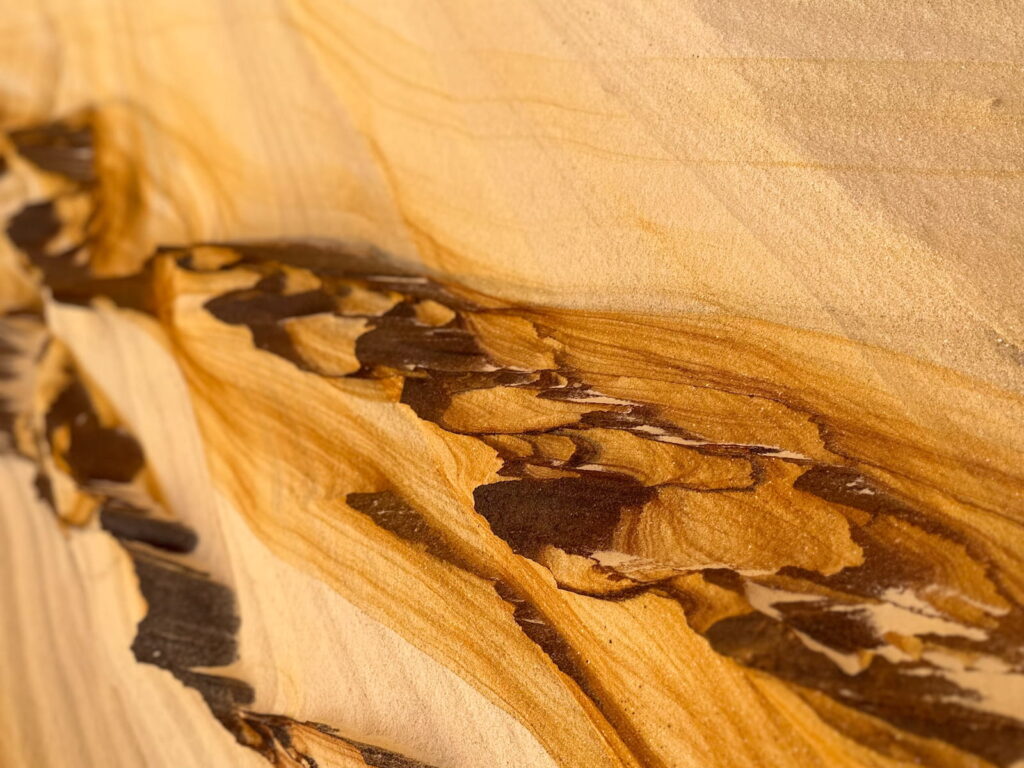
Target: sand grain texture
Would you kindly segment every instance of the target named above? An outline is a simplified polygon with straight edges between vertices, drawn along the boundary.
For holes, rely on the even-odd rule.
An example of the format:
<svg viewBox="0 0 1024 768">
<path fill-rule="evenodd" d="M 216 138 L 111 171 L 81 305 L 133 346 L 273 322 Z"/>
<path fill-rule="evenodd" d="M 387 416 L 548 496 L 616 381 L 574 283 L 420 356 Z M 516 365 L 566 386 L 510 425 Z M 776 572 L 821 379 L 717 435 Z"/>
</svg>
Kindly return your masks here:
<svg viewBox="0 0 1024 768">
<path fill-rule="evenodd" d="M 0 764 L 20 768 L 257 766 L 423 768 L 986 767 L 1024 766 L 1024 406 L 1022 23 L 1007 4 L 719 2 L 414 2 L 38 0 L 6 9 L 0 38 L 0 484 Z"/>
</svg>

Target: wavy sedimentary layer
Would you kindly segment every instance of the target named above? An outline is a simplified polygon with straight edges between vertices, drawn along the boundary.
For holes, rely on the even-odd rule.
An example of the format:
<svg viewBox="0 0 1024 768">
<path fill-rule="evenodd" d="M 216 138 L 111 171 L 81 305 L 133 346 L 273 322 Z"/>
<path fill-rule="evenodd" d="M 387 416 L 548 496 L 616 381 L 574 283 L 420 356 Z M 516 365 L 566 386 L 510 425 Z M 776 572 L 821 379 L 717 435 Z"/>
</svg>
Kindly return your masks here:
<svg viewBox="0 0 1024 768">
<path fill-rule="evenodd" d="M 130 647 L 137 661 L 171 672 L 243 746 L 278 765 L 472 765 L 436 732 L 434 708 L 381 737 L 283 649 L 313 634 L 329 656 L 333 637 L 314 624 L 279 630 L 275 616 L 238 609 L 270 600 L 242 564 L 258 549 L 381 625 L 465 684 L 509 726 L 509 745 L 534 744 L 536 753 L 511 754 L 509 765 L 1012 765 L 1024 758 L 1024 545 L 1019 398 L 943 369 L 849 341 L 748 319 L 715 315 L 629 316 L 510 304 L 394 260 L 374 248 L 321 242 L 208 243 L 160 249 L 134 272 L 110 277 L 91 268 L 104 206 L 91 160 L 89 117 L 9 134 L 7 175 L 21 184 L 10 196 L 5 265 L 12 288 L 2 332 L 4 404 L 0 417 L 12 461 L 31 463 L 35 496 L 51 510 L 45 525 L 108 532 L 124 548 L 146 607 Z M 210 514 L 174 509 L 169 456 L 192 447 L 209 466 Z M 174 398 L 182 399 L 200 445 L 190 445 L 180 424 L 163 424 L 172 452 L 153 459 L 135 433 Z M 166 383 L 165 368 L 182 380 L 180 392 Z M 374 687 L 373 668 L 359 684 Z"/>
</svg>

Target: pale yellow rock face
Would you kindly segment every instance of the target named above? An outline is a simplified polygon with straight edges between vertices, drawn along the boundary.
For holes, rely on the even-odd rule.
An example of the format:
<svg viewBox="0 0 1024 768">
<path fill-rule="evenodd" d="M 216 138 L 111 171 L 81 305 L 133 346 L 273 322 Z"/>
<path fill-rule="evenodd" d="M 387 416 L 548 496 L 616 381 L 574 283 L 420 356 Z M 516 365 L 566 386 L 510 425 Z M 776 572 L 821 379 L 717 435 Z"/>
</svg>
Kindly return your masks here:
<svg viewBox="0 0 1024 768">
<path fill-rule="evenodd" d="M 1024 764 L 1024 85 L 1024 16 L 1014 4 L 937 2 L 350 0 L 30 0 L 4 9 L 0 37 L 0 765 L 16 768 L 318 766 L 403 768 L 1018 767 Z"/>
</svg>

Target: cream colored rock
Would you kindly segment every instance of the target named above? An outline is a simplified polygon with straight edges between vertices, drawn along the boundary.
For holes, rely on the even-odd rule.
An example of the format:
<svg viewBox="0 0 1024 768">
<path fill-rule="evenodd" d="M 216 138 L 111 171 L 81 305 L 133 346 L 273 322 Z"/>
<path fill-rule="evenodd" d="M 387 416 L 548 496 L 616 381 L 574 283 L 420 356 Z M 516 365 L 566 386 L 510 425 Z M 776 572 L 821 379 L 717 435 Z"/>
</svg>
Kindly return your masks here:
<svg viewBox="0 0 1024 768">
<path fill-rule="evenodd" d="M 1021 310 L 1021 24 L 1005 4 L 688 2 L 419 2 L 34 0 L 6 10 L 0 41 L 0 503 L 0 764 L 14 766 L 321 766 L 572 768 L 1018 766 L 1024 761 L 1024 320 Z"/>
</svg>

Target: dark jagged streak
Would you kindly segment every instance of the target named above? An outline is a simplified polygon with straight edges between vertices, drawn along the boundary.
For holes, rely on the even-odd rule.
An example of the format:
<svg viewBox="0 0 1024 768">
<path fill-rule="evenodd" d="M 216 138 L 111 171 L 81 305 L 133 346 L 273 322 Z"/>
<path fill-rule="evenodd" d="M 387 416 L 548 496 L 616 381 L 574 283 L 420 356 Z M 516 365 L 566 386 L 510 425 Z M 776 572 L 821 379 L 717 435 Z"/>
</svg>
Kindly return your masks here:
<svg viewBox="0 0 1024 768">
<path fill-rule="evenodd" d="M 641 507 L 653 498 L 656 491 L 623 474 L 598 477 L 511 480 L 479 486 L 474 491 L 475 506 L 478 513 L 487 519 L 493 532 L 508 543 L 515 553 L 534 558 L 544 545 L 553 545 L 569 553 L 586 555 L 611 547 L 612 536 L 624 507 Z"/>
<path fill-rule="evenodd" d="M 42 257 L 47 244 L 60 233 L 61 221 L 57 215 L 55 203 L 48 201 L 26 206 L 10 218 L 6 231 L 7 235 L 14 244 L 32 258 Z"/>
<path fill-rule="evenodd" d="M 292 294 L 283 294 L 284 282 L 272 276 L 261 281 L 255 288 L 230 292 L 207 301 L 204 307 L 221 321 L 229 324 L 246 326 L 252 335 L 255 346 L 284 358 L 304 370 L 309 370 L 284 327 L 278 321 L 292 317 L 300 317 L 327 312 L 334 310 L 334 303 L 330 295 L 321 289 Z"/>
<path fill-rule="evenodd" d="M 721 620 L 704 634 L 715 650 L 749 667 L 760 670 L 787 681 L 823 692 L 841 703 L 888 722 L 910 733 L 947 742 L 999 765 L 1008 766 L 1024 754 L 1024 729 L 1014 720 L 954 703 L 950 699 L 964 697 L 965 691 L 941 677 L 929 675 L 907 676 L 906 671 L 916 669 L 926 672 L 931 668 L 924 664 L 894 664 L 878 656 L 858 675 L 847 675 L 822 654 L 809 650 L 787 626 L 761 614 L 749 614 Z M 920 705 L 929 700 L 944 703 L 941 707 Z"/>
<path fill-rule="evenodd" d="M 279 764 L 278 749 L 282 750 L 293 760 L 299 761 L 308 768 L 318 768 L 318 763 L 312 756 L 300 751 L 295 744 L 291 729 L 298 727 L 313 729 L 330 738 L 341 742 L 358 751 L 365 764 L 377 768 L 436 768 L 434 766 L 387 749 L 343 736 L 334 728 L 320 723 L 298 721 L 282 716 L 257 713 L 246 713 L 243 717 L 245 725 L 256 735 L 257 740 L 249 745 L 275 765 Z"/>
<path fill-rule="evenodd" d="M 213 714 L 243 745 L 249 746 L 240 718 L 239 708 L 252 703 L 255 695 L 250 685 L 235 678 L 193 671 L 197 668 L 226 666 L 237 659 L 237 632 L 240 620 L 236 612 L 234 594 L 230 588 L 211 579 L 207 574 L 128 542 L 125 547 L 131 557 L 143 596 L 147 604 L 147 613 L 138 626 L 132 649 L 136 660 L 168 670 L 182 683 L 198 691 Z M 149 519 L 143 532 L 150 545 L 157 546 L 169 541 L 172 546 L 163 548 L 178 553 L 189 537 L 194 547 L 195 533 L 176 523 Z M 122 540 L 138 541 L 140 531 L 136 525 L 125 536 L 123 530 L 111 531 Z"/>
<path fill-rule="evenodd" d="M 186 526 L 173 521 L 156 519 L 147 515 L 145 511 L 136 509 L 130 505 L 115 499 L 108 499 L 102 505 L 100 511 L 101 526 L 118 539 L 143 543 L 174 553 L 187 553 L 193 551 L 197 543 L 197 537 L 194 531 Z"/>
<path fill-rule="evenodd" d="M 80 484 L 86 484 L 94 480 L 106 480 L 116 482 L 128 482 L 142 469 L 144 462 L 142 451 L 136 440 L 120 427 L 103 427 L 87 391 L 79 379 L 75 378 L 61 393 L 51 406 L 46 417 L 47 436 L 51 439 L 58 428 L 67 428 L 70 433 L 70 445 L 63 457 L 71 469 L 74 479 Z"/>
<path fill-rule="evenodd" d="M 10 138 L 20 156 L 42 170 L 59 175 L 81 184 L 90 184 L 96 180 L 94 168 L 93 133 L 90 126 L 59 122 L 39 127 L 29 128 L 12 132 Z"/>
</svg>

